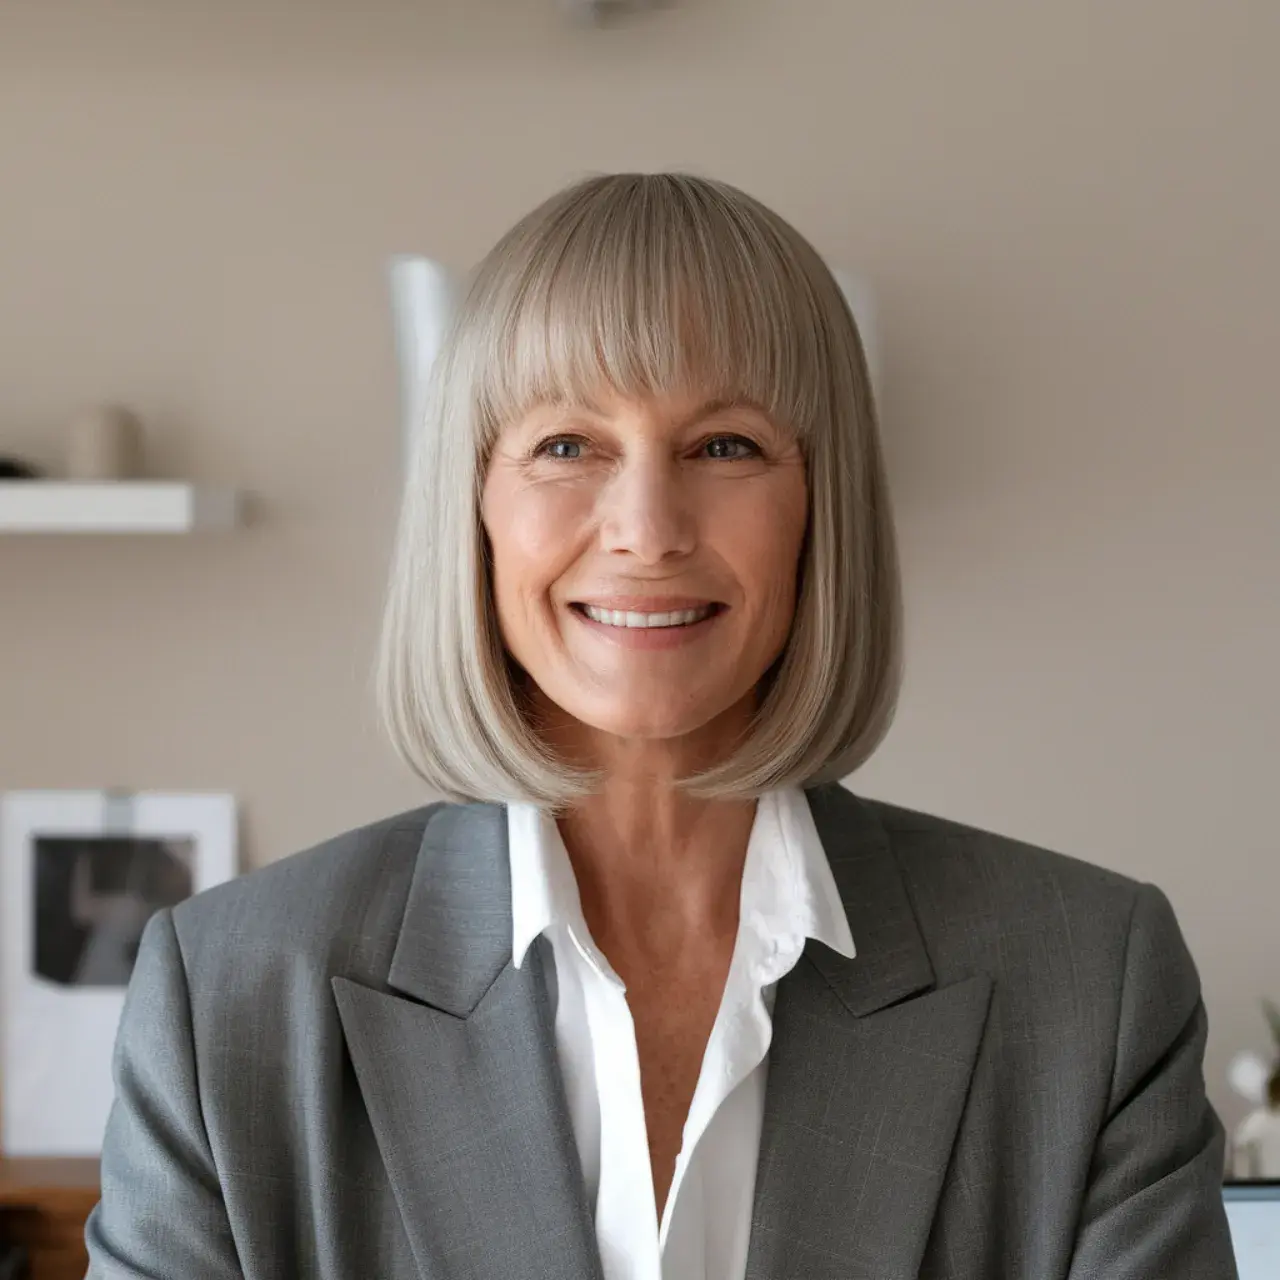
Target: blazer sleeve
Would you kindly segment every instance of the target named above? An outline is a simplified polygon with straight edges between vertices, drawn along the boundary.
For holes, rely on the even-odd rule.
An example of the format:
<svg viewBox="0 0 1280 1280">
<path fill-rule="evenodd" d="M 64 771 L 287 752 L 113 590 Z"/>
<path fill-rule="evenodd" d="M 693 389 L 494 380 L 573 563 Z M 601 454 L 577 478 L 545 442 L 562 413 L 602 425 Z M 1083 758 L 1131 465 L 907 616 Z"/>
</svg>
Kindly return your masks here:
<svg viewBox="0 0 1280 1280">
<path fill-rule="evenodd" d="M 1237 1280 L 1222 1194 L 1225 1132 L 1204 1091 L 1203 1062 L 1207 1025 L 1198 975 L 1168 900 L 1157 887 L 1139 887 L 1131 918 L 1117 1033 L 1113 1081 L 1106 1120 L 1098 1135 L 1069 1277 L 1077 1280 Z"/>
<path fill-rule="evenodd" d="M 144 931 L 126 997 L 113 1055 L 115 1096 L 106 1127 L 101 1165 L 101 1199 L 86 1222 L 85 1235 L 90 1261 L 87 1280 L 243 1280 L 200 1107 L 186 972 L 170 909 L 152 915 Z"/>
</svg>

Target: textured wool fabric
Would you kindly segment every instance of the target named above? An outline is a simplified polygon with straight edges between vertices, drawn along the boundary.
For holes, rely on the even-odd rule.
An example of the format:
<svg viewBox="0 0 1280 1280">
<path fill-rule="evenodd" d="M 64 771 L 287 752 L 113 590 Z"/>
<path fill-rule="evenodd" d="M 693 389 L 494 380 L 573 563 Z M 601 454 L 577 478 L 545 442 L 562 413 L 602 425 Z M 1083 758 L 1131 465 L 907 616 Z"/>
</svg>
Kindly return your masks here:
<svg viewBox="0 0 1280 1280">
<path fill-rule="evenodd" d="M 115 1055 L 117 1094 L 104 1143 L 101 1201 L 87 1224 L 91 1276 L 347 1280 L 600 1280 L 600 1263 L 559 1070 L 543 966 L 537 948 L 515 969 L 505 811 L 498 805 L 435 805 L 368 826 L 156 914 L 147 928 L 125 1004 Z M 777 986 L 746 1280 L 1229 1280 L 1235 1273 L 1220 1192 L 1224 1133 L 1206 1098 L 1201 1070 L 1206 1027 L 1197 974 L 1166 898 L 1153 887 L 997 836 L 870 801 L 830 785 L 806 793 L 858 950 L 852 961 L 813 941 Z"/>
</svg>

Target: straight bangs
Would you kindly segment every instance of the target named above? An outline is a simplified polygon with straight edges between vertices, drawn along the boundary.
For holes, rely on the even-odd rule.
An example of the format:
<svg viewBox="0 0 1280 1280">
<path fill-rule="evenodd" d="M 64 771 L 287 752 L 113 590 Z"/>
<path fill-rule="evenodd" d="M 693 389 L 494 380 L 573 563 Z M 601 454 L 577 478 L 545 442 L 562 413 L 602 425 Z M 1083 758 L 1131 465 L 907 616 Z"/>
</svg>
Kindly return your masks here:
<svg viewBox="0 0 1280 1280">
<path fill-rule="evenodd" d="M 685 394 L 752 405 L 805 442 L 821 410 L 822 382 L 812 375 L 825 361 L 821 314 L 793 244 L 773 230 L 771 214 L 760 205 L 754 218 L 743 217 L 741 193 L 730 199 L 716 184 L 663 175 L 584 184 L 512 230 L 491 259 L 502 271 L 478 275 L 469 301 L 475 345 L 477 426 L 486 455 L 500 429 L 541 404 L 593 405 L 604 389 L 630 399 Z"/>
</svg>

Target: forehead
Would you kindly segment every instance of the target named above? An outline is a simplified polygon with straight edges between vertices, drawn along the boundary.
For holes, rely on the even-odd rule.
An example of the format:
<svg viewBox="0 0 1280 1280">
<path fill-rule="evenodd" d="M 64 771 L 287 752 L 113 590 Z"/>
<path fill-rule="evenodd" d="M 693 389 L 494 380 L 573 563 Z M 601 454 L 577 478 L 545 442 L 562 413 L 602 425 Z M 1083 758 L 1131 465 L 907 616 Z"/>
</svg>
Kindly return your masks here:
<svg viewBox="0 0 1280 1280">
<path fill-rule="evenodd" d="M 631 393 L 605 387 L 586 395 L 549 399 L 533 406 L 513 426 L 536 428 L 543 424 L 585 420 L 609 423 L 636 422 L 679 430 L 716 419 L 731 418 L 771 423 L 770 417 L 762 407 L 745 398 L 714 393 L 689 391 L 660 391 Z"/>
</svg>

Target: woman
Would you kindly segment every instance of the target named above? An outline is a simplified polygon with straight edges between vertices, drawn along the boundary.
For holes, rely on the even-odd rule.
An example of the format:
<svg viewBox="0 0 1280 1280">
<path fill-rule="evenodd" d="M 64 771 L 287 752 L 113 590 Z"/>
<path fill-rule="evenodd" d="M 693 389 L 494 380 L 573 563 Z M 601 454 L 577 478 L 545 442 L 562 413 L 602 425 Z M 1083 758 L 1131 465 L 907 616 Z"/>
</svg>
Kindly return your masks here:
<svg viewBox="0 0 1280 1280">
<path fill-rule="evenodd" d="M 105 1142 L 102 1201 L 87 1227 L 93 1275 L 414 1280 L 846 1280 L 850 1277 L 1228 1277 L 1234 1273 L 1219 1192 L 1223 1136 L 1202 1087 L 1205 1020 L 1195 971 L 1166 900 L 1155 888 L 998 837 L 856 797 L 834 784 L 868 757 L 887 727 L 898 684 L 899 589 L 889 505 L 863 354 L 849 310 L 815 251 L 781 219 L 732 187 L 679 175 L 615 175 L 580 183 L 528 215 L 480 266 L 443 355 L 406 498 L 386 616 L 378 687 L 391 736 L 409 764 L 446 802 L 387 819 L 158 914 L 148 926 L 118 1038 L 116 1101 Z"/>
</svg>

